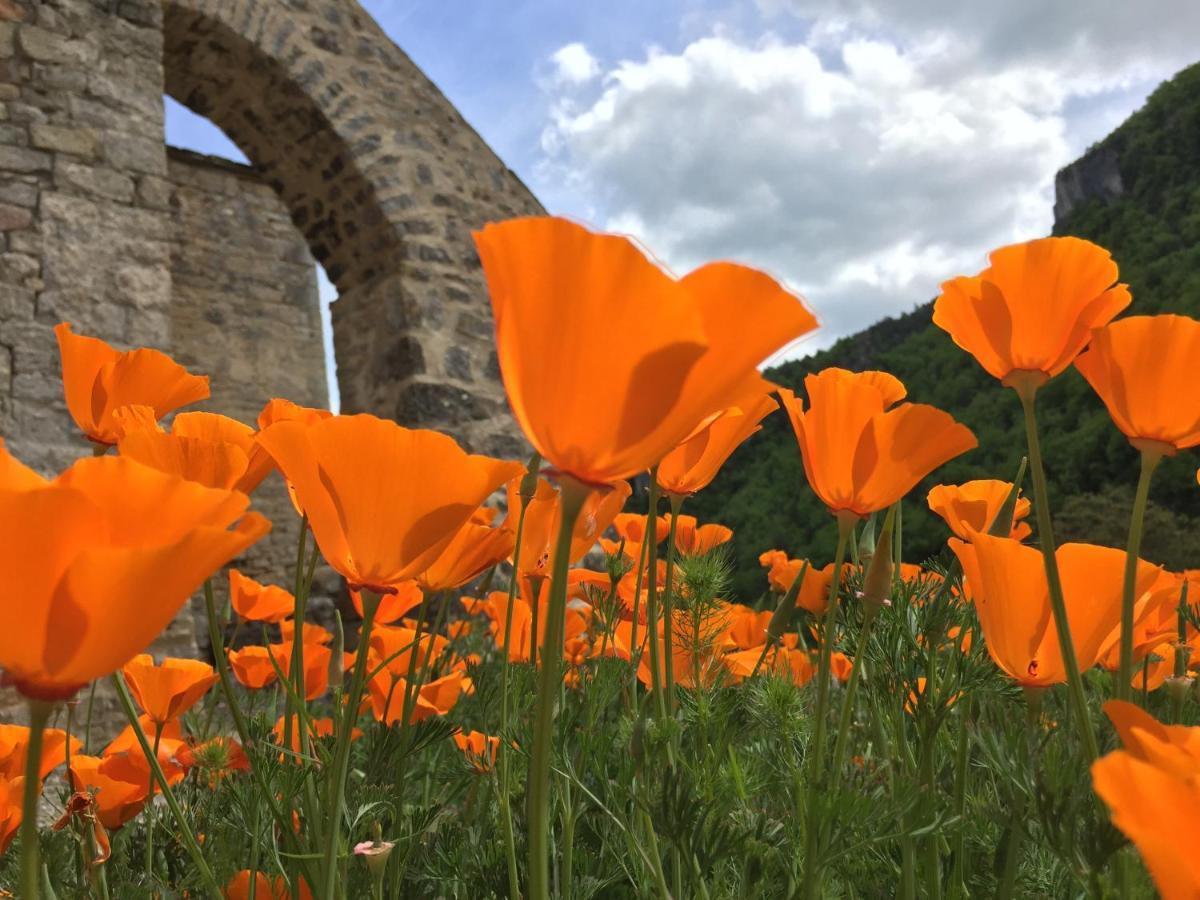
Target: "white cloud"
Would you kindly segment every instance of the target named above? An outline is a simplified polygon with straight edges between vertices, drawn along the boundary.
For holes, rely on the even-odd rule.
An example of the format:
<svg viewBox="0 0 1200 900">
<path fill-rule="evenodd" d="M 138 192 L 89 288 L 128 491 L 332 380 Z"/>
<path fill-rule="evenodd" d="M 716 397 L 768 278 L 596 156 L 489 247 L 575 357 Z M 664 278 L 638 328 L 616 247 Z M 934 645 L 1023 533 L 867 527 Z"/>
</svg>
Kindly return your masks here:
<svg viewBox="0 0 1200 900">
<path fill-rule="evenodd" d="M 600 73 L 599 63 L 582 42 L 574 42 L 565 45 L 551 55 L 551 61 L 554 66 L 555 80 L 560 83 L 575 85 L 583 84 L 597 77 Z"/>
<path fill-rule="evenodd" d="M 567 212 L 587 211 L 600 226 L 635 234 L 679 271 L 717 257 L 760 265 L 807 295 L 825 324 L 820 344 L 933 297 L 941 280 L 981 266 L 987 249 L 1046 233 L 1052 222 L 1053 174 L 1121 118 L 1156 81 L 1183 65 L 1191 51 L 1169 21 L 1151 22 L 1116 3 L 1045 4 L 1043 0 L 1013 0 L 1009 3 L 867 0 L 759 0 L 781 17 L 764 22 L 804 21 L 803 37 L 784 39 L 763 27 L 755 40 L 717 29 L 673 52 L 658 48 L 589 75 L 590 89 L 548 88 L 550 111 L 535 181 L 544 198 L 569 197 Z M 1200 37 L 1200 3 L 1159 0 L 1178 9 L 1177 26 Z M 1067 6 L 1108 9 L 1109 19 L 1091 26 Z M 1087 122 L 1071 112 L 1084 99 Z M 1038 16 L 1043 7 L 1055 7 L 1055 17 Z"/>
</svg>

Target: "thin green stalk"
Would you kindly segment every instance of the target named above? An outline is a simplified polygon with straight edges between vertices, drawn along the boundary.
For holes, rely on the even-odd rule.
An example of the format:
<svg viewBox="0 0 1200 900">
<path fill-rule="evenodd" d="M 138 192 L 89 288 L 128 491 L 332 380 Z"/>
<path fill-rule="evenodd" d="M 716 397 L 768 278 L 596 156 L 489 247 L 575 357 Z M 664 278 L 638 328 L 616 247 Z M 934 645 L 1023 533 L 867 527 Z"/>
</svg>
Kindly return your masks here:
<svg viewBox="0 0 1200 900">
<path fill-rule="evenodd" d="M 818 813 L 818 798 L 822 792 L 824 750 L 829 701 L 832 647 L 837 616 L 837 599 L 848 543 L 854 528 L 854 518 L 850 516 L 838 516 L 838 538 L 833 571 L 823 625 L 818 659 L 816 707 L 814 713 L 814 736 L 809 748 L 807 780 L 807 818 L 805 860 L 805 896 L 813 900 L 820 895 L 820 825 Z"/>
<path fill-rule="evenodd" d="M 1081 739 L 1087 755 L 1086 763 L 1090 764 L 1098 755 L 1097 741 L 1090 717 L 1070 628 L 1057 561 L 1045 474 L 1038 433 L 1035 408 L 1036 387 L 1029 382 L 1015 386 L 1023 409 L 1033 486 L 1038 535 L 1046 571 L 1048 587 L 1059 645 L 1066 672 L 1071 703 L 1075 713 Z"/>
<path fill-rule="evenodd" d="M 1134 613 L 1137 570 L 1144 527 L 1144 517 L 1152 476 L 1165 454 L 1161 446 L 1146 446 L 1141 449 L 1139 476 L 1130 521 L 1124 576 L 1121 613 L 1119 665 L 1115 693 L 1117 698 L 1127 700 L 1132 698 L 1134 619 Z"/>
<path fill-rule="evenodd" d="M 40 846 L 38 828 L 38 802 L 41 786 L 40 768 L 45 727 L 53 709 L 50 703 L 31 699 L 28 703 L 29 715 L 29 737 L 26 752 L 23 793 L 23 816 L 20 827 L 21 849 L 21 897 L 38 900 L 40 893 Z"/>
<path fill-rule="evenodd" d="M 84 754 L 91 754 L 91 744 L 90 744 L 92 725 L 95 694 L 97 681 L 93 680 L 90 685 L 87 704 L 84 737 Z"/>
<path fill-rule="evenodd" d="M 354 725 L 357 720 L 364 684 L 370 635 L 380 598 L 363 589 L 362 594 L 363 617 L 350 690 L 341 714 L 335 748 L 334 764 L 331 774 L 332 801 L 328 812 L 329 820 L 322 860 L 323 884 L 322 897 L 331 900 L 335 897 L 338 868 L 338 847 L 341 834 L 342 811 L 348 774 Z"/>
<path fill-rule="evenodd" d="M 293 624 L 293 641 L 289 680 L 293 685 L 295 694 L 301 697 L 305 694 L 303 682 L 303 625 L 305 614 L 305 602 L 301 588 L 301 582 L 304 565 L 308 525 L 307 515 L 303 515 L 300 523 L 295 570 Z M 285 707 L 283 737 L 284 747 L 293 747 L 292 734 L 294 718 L 294 699 L 290 691 L 285 696 Z"/>
<path fill-rule="evenodd" d="M 560 873 L 560 886 L 559 895 L 562 900 L 570 900 L 572 895 L 574 836 L 576 817 L 574 803 L 570 794 L 570 783 L 569 778 L 564 778 L 562 795 L 563 809 L 563 832 Z"/>
<path fill-rule="evenodd" d="M 167 803 L 178 830 L 181 841 L 205 884 L 205 888 L 213 898 L 220 900 L 222 893 L 192 831 L 190 823 L 168 783 L 157 758 L 140 724 L 136 709 L 120 672 L 115 672 L 112 679 L 119 700 L 143 753 L 146 757 L 155 780 Z"/>
<path fill-rule="evenodd" d="M 1174 650 L 1174 665 L 1173 669 L 1174 681 L 1169 685 L 1172 698 L 1172 724 L 1181 724 L 1185 697 L 1187 690 L 1187 672 L 1191 649 L 1187 642 L 1188 612 L 1188 580 L 1184 578 L 1181 585 L 1181 592 L 1176 614 L 1177 630 L 1177 638 Z"/>
<path fill-rule="evenodd" d="M 501 691 L 500 742 L 497 749 L 499 773 L 498 790 L 504 839 L 510 898 L 517 900 L 520 896 L 519 878 L 510 795 L 508 738 L 510 723 L 509 682 L 511 665 L 510 656 L 513 611 L 517 592 L 521 551 L 527 510 L 536 490 L 540 458 L 535 455 L 520 486 L 521 508 L 518 516 L 507 601 L 501 664 Z M 536 643 L 536 635 L 531 635 L 531 643 Z"/>
<path fill-rule="evenodd" d="M 644 535 L 639 549 L 635 579 L 635 589 L 630 630 L 630 648 L 631 674 L 630 711 L 634 710 L 636 704 L 641 652 L 638 640 L 638 630 L 641 598 L 644 574 L 646 570 L 646 555 L 649 549 L 649 537 L 652 529 L 655 536 L 657 535 L 657 518 L 652 510 L 646 519 Z"/>
<path fill-rule="evenodd" d="M 154 841 L 155 821 L 153 805 L 155 790 L 154 779 L 151 775 L 148 787 L 148 799 L 145 807 L 146 825 L 145 872 L 148 885 L 153 880 Z M 156 760 L 160 749 L 163 727 L 156 722 L 153 746 L 153 752 Z"/>
<path fill-rule="evenodd" d="M 221 634 L 219 629 L 211 578 L 204 583 L 204 597 L 209 626 L 209 636 L 221 691 L 229 708 L 239 740 L 247 753 L 251 752 L 253 742 L 245 715 L 237 699 Z M 294 843 L 294 833 L 291 820 L 276 802 L 274 792 L 266 781 L 261 766 L 252 765 L 250 771 L 257 784 L 259 795 L 267 804 L 276 825 L 287 841 Z M 301 855 L 301 864 L 305 869 L 305 876 L 311 881 L 307 858 Z"/>
<path fill-rule="evenodd" d="M 953 867 L 950 883 L 956 897 L 966 897 L 965 874 L 967 870 L 965 858 L 966 848 L 965 836 L 966 832 L 965 811 L 967 788 L 969 773 L 970 744 L 969 723 L 975 713 L 975 697 L 971 695 L 966 698 L 960 713 L 956 738 L 955 772 L 953 810 L 958 821 L 955 831 L 953 852 Z"/>
<path fill-rule="evenodd" d="M 659 614 L 657 584 L 657 530 L 650 531 L 656 525 L 658 501 L 657 468 L 650 472 L 649 497 L 650 520 L 648 520 L 645 540 L 649 545 L 647 555 L 647 635 L 649 642 L 649 649 L 651 673 L 651 690 L 659 723 L 667 719 L 666 703 L 663 693 L 661 661 L 661 647 L 658 635 Z"/>
<path fill-rule="evenodd" d="M 680 495 L 670 494 L 668 498 L 671 513 L 669 528 L 667 554 L 667 567 L 663 592 L 664 638 L 664 653 L 666 663 L 664 671 L 667 709 L 673 713 L 675 706 L 675 684 L 673 666 L 674 617 L 673 580 L 675 559 L 677 551 L 676 544 L 677 524 L 684 497 Z"/>
<path fill-rule="evenodd" d="M 550 827 L 550 772 L 554 738 L 555 704 L 561 681 L 560 669 L 562 660 L 568 571 L 574 526 L 589 492 L 587 486 L 564 474 L 560 477 L 561 505 L 560 525 L 553 558 L 553 570 L 545 631 L 544 650 L 535 704 L 533 738 L 529 767 L 528 788 L 529 897 L 533 900 L 549 900 L 550 892 L 549 848 Z"/>
<path fill-rule="evenodd" d="M 846 686 L 829 773 L 832 783 L 830 787 L 831 792 L 836 788 L 844 761 L 850 727 L 853 717 L 856 693 L 865 654 L 876 623 L 878 619 L 878 609 L 868 607 L 864 614 L 864 620 L 860 632 L 850 673 Z"/>
</svg>

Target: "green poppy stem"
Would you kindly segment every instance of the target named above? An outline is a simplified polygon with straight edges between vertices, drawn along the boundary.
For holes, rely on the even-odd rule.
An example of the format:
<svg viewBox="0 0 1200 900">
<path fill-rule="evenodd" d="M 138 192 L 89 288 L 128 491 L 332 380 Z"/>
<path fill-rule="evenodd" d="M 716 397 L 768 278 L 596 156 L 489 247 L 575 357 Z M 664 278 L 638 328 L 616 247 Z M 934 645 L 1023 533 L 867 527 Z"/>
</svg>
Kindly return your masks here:
<svg viewBox="0 0 1200 900">
<path fill-rule="evenodd" d="M 332 800 L 328 813 L 329 817 L 322 862 L 323 882 L 322 897 L 332 900 L 335 896 L 339 866 L 338 844 L 341 836 L 342 808 L 344 804 L 354 726 L 357 720 L 364 687 L 370 637 L 376 612 L 381 598 L 364 589 L 362 595 L 363 617 L 350 687 L 339 722 L 331 784 Z"/>
<path fill-rule="evenodd" d="M 1084 746 L 1088 765 L 1098 757 L 1097 740 L 1090 716 L 1074 646 L 1057 562 L 1046 480 L 1037 426 L 1035 405 L 1036 385 L 1030 380 L 1013 383 L 1022 405 L 1029 453 L 1030 470 L 1034 492 L 1034 505 L 1037 521 L 1038 537 L 1046 572 L 1048 588 L 1060 650 L 1066 672 L 1070 698 L 1077 720 L 1081 740 Z"/>
<path fill-rule="evenodd" d="M 665 659 L 664 672 L 667 710 L 673 713 L 675 706 L 675 683 L 673 667 L 674 617 L 673 579 L 675 558 L 677 553 L 676 538 L 678 520 L 684 497 L 676 494 L 669 494 L 668 498 L 671 512 L 669 528 L 667 552 L 667 564 L 663 594 L 664 638 L 664 653 Z"/>
<path fill-rule="evenodd" d="M 1165 454 L 1161 445 L 1154 445 L 1141 448 L 1139 476 L 1130 521 L 1124 576 L 1121 613 L 1119 662 L 1115 694 L 1118 699 L 1131 700 L 1133 695 L 1132 687 L 1133 671 L 1134 615 L 1137 570 L 1144 528 L 1144 518 L 1152 476 Z"/>
<path fill-rule="evenodd" d="M 141 749 L 146 758 L 159 790 L 163 794 L 180 835 L 181 841 L 205 884 L 206 889 L 211 896 L 219 900 L 223 895 L 196 839 L 188 819 L 166 779 L 155 753 L 140 724 L 135 706 L 120 671 L 111 676 L 119 700 Z"/>
<path fill-rule="evenodd" d="M 848 544 L 854 528 L 855 516 L 838 515 L 838 539 L 828 601 L 823 622 L 818 660 L 816 708 L 814 714 L 814 735 L 808 751 L 806 840 L 805 861 L 805 896 L 812 900 L 821 895 L 820 838 L 820 826 L 817 800 L 822 791 L 824 752 L 829 702 L 832 647 L 837 617 L 837 600 Z"/>
<path fill-rule="evenodd" d="M 545 629 L 544 649 L 534 712 L 533 742 L 530 757 L 528 783 L 529 900 L 550 900 L 549 858 L 550 854 L 550 773 L 554 739 L 555 703 L 559 693 L 563 652 L 568 571 L 574 526 L 589 492 L 588 486 L 568 476 L 559 477 L 561 496 L 560 526 L 555 546 L 552 577 Z"/>
<path fill-rule="evenodd" d="M 510 897 L 520 898 L 519 876 L 515 845 L 515 833 L 512 816 L 509 773 L 510 769 L 508 739 L 510 724 L 509 682 L 511 664 L 510 656 L 513 610 L 518 588 L 520 560 L 527 510 L 536 492 L 541 457 L 535 453 L 519 486 L 521 507 L 518 517 L 505 617 L 501 665 L 501 690 L 500 741 L 497 748 L 497 766 L 499 770 L 498 789 L 508 877 Z M 536 635 L 531 635 L 531 642 L 536 644 Z"/>
<path fill-rule="evenodd" d="M 41 762 L 44 731 L 54 706 L 44 701 L 30 700 L 28 705 L 29 711 L 29 737 L 26 753 L 23 793 L 23 816 L 20 828 L 21 850 L 21 897 L 36 900 L 40 897 L 40 849 L 38 829 L 38 804 L 41 786 Z"/>
<path fill-rule="evenodd" d="M 648 521 L 644 541 L 648 544 L 647 563 L 647 638 L 649 642 L 649 648 L 651 675 L 651 692 L 654 699 L 657 718 L 661 723 L 667 719 L 666 705 L 663 693 L 663 682 L 661 664 L 662 647 L 658 637 L 659 612 L 657 582 L 657 511 L 659 498 L 655 468 L 650 471 L 649 498 L 650 517 Z"/>
</svg>

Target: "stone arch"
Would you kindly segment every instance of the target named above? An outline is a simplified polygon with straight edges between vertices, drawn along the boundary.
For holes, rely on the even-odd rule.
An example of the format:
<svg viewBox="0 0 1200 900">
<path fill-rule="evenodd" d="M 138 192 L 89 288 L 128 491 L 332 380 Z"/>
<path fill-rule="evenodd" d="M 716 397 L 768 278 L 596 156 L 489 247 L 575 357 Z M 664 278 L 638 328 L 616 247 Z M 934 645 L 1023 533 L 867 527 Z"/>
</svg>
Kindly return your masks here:
<svg viewBox="0 0 1200 900">
<path fill-rule="evenodd" d="M 294 221 L 340 293 L 333 310 L 335 352 L 344 411 L 371 411 L 409 424 L 446 429 L 477 451 L 509 454 L 520 450 L 498 380 L 485 287 L 469 233 L 487 221 L 541 212 L 538 202 L 428 79 L 353 0 L 163 0 L 163 51 L 165 92 L 225 130 L 284 201 Z"/>
</svg>

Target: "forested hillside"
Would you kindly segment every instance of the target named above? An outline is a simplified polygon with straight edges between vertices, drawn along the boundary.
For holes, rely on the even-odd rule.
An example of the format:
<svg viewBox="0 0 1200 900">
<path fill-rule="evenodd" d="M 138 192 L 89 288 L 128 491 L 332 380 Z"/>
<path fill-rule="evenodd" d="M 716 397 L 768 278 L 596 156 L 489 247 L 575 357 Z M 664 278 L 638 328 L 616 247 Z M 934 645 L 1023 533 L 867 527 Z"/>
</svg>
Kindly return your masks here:
<svg viewBox="0 0 1200 900">
<path fill-rule="evenodd" d="M 1200 68 L 1197 64 L 1158 88 L 1144 107 L 1060 176 L 1060 199 L 1055 234 L 1083 236 L 1110 249 L 1135 297 L 1128 314 L 1175 312 L 1200 317 Z M 974 429 L 980 447 L 947 465 L 905 501 L 903 523 L 904 556 L 912 561 L 941 551 L 945 526 L 928 512 L 923 498 L 931 484 L 985 477 L 1011 478 L 1025 447 L 1020 408 L 1013 391 L 1002 388 L 930 321 L 931 303 L 908 314 L 880 322 L 814 356 L 777 367 L 766 374 L 777 382 L 802 392 L 804 375 L 828 366 L 884 369 L 902 378 L 909 390 L 909 400 L 941 406 Z M 731 526 L 737 534 L 735 593 L 747 601 L 762 591 L 766 582 L 756 558 L 761 550 L 777 547 L 824 564 L 832 555 L 835 527 L 807 486 L 795 441 L 784 415 L 770 415 L 762 430 L 735 454 L 710 488 L 689 502 L 687 512 Z M 1123 546 L 1136 475 L 1136 454 L 1111 424 L 1104 407 L 1073 368 L 1039 394 L 1039 412 L 1058 537 Z M 1166 461 L 1156 475 L 1143 550 L 1146 557 L 1174 568 L 1200 568 L 1200 488 L 1195 477 L 1200 456 L 1192 451 Z M 1200 363 L 1197 359 L 1197 379 L 1179 390 L 1200 390 Z"/>
</svg>

